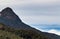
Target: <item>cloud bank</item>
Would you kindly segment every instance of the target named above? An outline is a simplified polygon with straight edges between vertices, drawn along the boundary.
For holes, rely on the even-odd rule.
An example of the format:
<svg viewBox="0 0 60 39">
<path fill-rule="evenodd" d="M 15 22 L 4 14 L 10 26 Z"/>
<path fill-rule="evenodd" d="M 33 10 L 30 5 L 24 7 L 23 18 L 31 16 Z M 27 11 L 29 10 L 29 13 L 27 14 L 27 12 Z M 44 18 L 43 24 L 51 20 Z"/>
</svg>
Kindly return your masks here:
<svg viewBox="0 0 60 39">
<path fill-rule="evenodd" d="M 52 33 L 56 33 L 54 34 L 60 35 L 60 31 L 52 29 L 46 32 Z"/>
</svg>

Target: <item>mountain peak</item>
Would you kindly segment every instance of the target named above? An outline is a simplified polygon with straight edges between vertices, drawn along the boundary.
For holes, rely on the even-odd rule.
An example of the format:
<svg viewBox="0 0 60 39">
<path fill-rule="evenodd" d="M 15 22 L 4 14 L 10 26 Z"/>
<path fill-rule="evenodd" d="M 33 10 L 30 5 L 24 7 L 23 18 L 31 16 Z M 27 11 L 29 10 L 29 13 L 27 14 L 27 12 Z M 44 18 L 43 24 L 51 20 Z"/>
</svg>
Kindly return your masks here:
<svg viewBox="0 0 60 39">
<path fill-rule="evenodd" d="M 7 7 L 1 11 L 2 13 L 9 12 L 13 12 L 13 10 L 9 7 Z"/>
<path fill-rule="evenodd" d="M 3 23 L 8 24 L 9 22 L 9 25 L 15 26 L 15 24 L 18 25 L 15 23 L 20 22 L 21 22 L 21 19 L 17 16 L 13 10 L 14 9 L 9 8 L 11 7 L 7 7 L 0 12 L 1 16 L 0 14 L 0 19 L 3 19 Z M 4 21 L 5 19 L 6 21 L 7 22 Z M 2 22 L 1 20 L 0 22 Z"/>
<path fill-rule="evenodd" d="M 9 7 L 4 8 L 1 12 L 2 16 L 8 16 L 6 15 L 11 16 L 16 16 L 16 15 L 13 10 Z"/>
<path fill-rule="evenodd" d="M 11 8 L 9 7 L 4 8 L 6 9 L 10 9 L 11 11 Z"/>
</svg>

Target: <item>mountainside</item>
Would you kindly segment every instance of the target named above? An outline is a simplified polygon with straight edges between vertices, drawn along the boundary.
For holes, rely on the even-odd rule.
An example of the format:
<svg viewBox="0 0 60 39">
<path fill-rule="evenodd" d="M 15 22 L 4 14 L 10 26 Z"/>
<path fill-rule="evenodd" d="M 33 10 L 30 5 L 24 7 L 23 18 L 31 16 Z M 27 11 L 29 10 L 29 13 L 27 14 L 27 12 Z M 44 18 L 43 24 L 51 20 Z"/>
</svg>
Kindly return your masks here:
<svg viewBox="0 0 60 39">
<path fill-rule="evenodd" d="M 28 26 L 22 22 L 19 18 L 13 11 L 11 8 L 8 7 L 4 9 L 0 12 L 1 16 L 0 17 L 0 23 L 5 23 L 3 24 L 8 25 L 15 28 L 16 26 L 17 29 L 31 29 L 29 27 L 31 26 Z M 27 28 L 25 28 L 25 27 L 26 27 Z"/>
<path fill-rule="evenodd" d="M 0 13 L 0 31 L 1 33 L 0 34 L 2 34 L 2 35 L 0 35 L 0 38 L 2 36 L 3 38 L 2 39 L 4 39 L 5 38 L 8 39 L 8 37 L 9 37 L 9 39 L 14 39 L 16 37 L 16 39 L 60 39 L 60 36 L 54 34 L 51 34 L 51 33 L 42 32 L 34 28 L 33 28 L 26 24 L 21 21 L 21 19 L 13 12 L 13 10 L 10 8 L 8 7 L 2 10 Z M 7 33 L 7 35 L 2 33 Z M 13 36 L 13 35 L 15 35 Z M 14 36 L 16 36 L 14 37 Z M 9 36 L 8 36 L 9 35 Z M 11 36 L 11 37 L 10 37 Z M 7 37 L 7 38 L 6 37 Z M 14 38 L 13 37 L 14 37 Z M 1 38 L 0 39 L 1 39 Z"/>
</svg>

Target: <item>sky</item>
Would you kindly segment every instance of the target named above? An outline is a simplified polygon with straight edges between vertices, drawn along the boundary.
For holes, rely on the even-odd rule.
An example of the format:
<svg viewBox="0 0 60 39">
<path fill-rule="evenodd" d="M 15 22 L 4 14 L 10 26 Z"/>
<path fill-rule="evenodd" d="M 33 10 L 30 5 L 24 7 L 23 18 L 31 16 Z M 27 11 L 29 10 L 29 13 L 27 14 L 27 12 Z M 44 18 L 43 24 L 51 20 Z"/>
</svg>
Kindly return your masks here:
<svg viewBox="0 0 60 39">
<path fill-rule="evenodd" d="M 54 33 L 60 35 L 60 0 L 0 0 L 0 11 L 3 11 L 1 10 L 7 7 L 11 7 L 13 10 L 20 18 L 23 22 L 31 26 L 32 27 L 33 27 L 42 31 L 45 31 L 50 33 Z"/>
</svg>

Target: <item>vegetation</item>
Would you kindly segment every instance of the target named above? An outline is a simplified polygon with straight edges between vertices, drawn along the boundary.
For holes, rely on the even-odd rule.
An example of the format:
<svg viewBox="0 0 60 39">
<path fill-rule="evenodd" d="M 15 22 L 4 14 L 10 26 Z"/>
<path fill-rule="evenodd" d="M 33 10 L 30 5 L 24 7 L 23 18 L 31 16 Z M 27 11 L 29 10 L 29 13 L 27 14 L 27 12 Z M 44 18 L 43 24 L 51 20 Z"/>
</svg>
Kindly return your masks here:
<svg viewBox="0 0 60 39">
<path fill-rule="evenodd" d="M 18 30 L 14 28 L 9 27 L 1 23 L 0 24 L 0 39 L 50 39 L 48 38 L 42 34 L 38 34 L 38 33 L 32 30 Z"/>
</svg>

